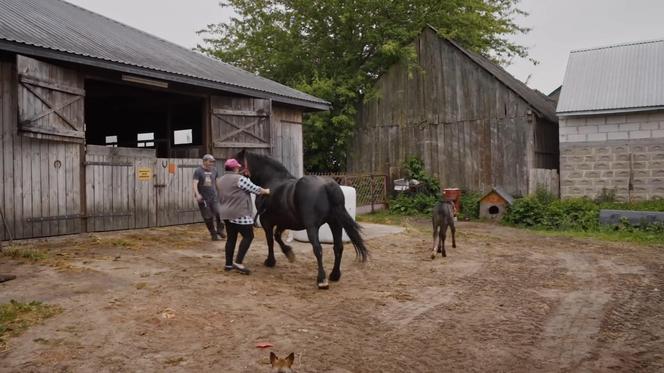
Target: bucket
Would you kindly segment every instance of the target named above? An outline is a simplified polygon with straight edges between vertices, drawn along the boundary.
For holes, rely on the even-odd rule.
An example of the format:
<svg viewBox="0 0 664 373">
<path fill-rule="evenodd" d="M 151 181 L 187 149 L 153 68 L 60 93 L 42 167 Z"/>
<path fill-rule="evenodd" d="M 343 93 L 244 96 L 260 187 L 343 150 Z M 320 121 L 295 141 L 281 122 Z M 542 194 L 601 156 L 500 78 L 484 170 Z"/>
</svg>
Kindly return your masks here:
<svg viewBox="0 0 664 373">
<path fill-rule="evenodd" d="M 460 210 L 460 204 L 461 190 L 458 188 L 446 188 L 444 189 L 443 190 L 443 197 L 447 200 L 453 201 L 455 208 L 455 216 Z"/>
</svg>

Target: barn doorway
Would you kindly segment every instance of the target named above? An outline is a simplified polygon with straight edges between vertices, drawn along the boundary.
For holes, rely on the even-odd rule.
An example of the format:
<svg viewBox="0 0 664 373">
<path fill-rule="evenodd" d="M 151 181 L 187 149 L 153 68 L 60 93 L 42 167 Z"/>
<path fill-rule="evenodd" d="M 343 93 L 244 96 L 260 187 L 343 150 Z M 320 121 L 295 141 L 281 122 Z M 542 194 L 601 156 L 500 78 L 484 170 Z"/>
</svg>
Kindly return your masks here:
<svg viewBox="0 0 664 373">
<path fill-rule="evenodd" d="M 94 80 L 85 80 L 85 105 L 86 144 L 119 147 L 155 149 L 157 158 L 200 158 L 203 149 L 204 101 L 202 97 L 192 96 L 133 86 Z"/>
</svg>

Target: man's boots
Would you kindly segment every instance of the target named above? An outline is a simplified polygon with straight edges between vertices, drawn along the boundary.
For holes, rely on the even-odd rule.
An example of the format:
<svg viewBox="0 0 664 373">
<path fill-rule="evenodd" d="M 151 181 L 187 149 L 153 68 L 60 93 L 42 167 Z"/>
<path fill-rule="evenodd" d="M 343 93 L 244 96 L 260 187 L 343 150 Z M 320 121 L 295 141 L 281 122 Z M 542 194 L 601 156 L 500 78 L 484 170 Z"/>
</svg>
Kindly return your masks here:
<svg viewBox="0 0 664 373">
<path fill-rule="evenodd" d="M 218 241 L 221 239 L 220 238 L 215 229 L 213 219 L 206 219 L 204 220 L 207 228 L 210 233 L 212 241 Z"/>
</svg>

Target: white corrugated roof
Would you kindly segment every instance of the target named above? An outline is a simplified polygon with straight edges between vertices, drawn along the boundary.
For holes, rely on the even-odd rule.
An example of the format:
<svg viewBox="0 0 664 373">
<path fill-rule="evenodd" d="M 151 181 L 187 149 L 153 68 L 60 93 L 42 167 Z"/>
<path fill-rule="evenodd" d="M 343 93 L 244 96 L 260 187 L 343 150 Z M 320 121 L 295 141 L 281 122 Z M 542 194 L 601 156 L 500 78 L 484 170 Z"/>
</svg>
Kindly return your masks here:
<svg viewBox="0 0 664 373">
<path fill-rule="evenodd" d="M 654 40 L 571 51 L 557 108 L 557 114 L 562 116 L 566 115 L 650 110 L 664 108 L 664 40 Z"/>
</svg>

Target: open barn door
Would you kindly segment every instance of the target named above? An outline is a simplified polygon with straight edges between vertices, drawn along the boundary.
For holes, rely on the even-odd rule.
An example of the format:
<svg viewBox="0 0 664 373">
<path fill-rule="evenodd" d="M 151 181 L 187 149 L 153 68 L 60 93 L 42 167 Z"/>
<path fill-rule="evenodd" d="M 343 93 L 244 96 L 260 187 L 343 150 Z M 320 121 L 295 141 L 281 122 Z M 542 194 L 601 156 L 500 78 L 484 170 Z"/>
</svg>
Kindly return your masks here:
<svg viewBox="0 0 664 373">
<path fill-rule="evenodd" d="M 85 139 L 84 106 L 84 78 L 77 72 L 18 54 L 17 59 L 18 87 L 18 109 L 19 131 L 27 136 L 67 142 L 84 143 Z"/>
<path fill-rule="evenodd" d="M 239 151 L 245 149 L 264 154 L 270 154 L 271 146 L 271 101 L 263 99 L 246 99 L 219 97 L 211 97 L 211 133 L 214 156 L 221 158 L 229 158 Z"/>
</svg>

